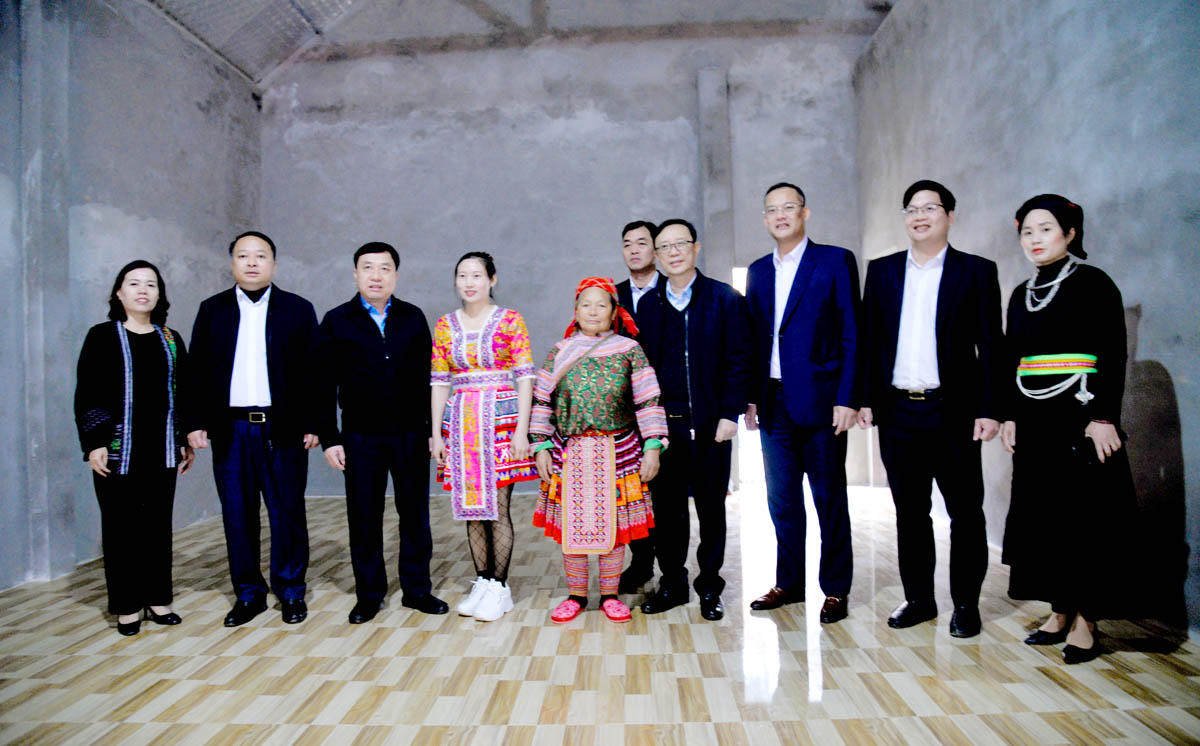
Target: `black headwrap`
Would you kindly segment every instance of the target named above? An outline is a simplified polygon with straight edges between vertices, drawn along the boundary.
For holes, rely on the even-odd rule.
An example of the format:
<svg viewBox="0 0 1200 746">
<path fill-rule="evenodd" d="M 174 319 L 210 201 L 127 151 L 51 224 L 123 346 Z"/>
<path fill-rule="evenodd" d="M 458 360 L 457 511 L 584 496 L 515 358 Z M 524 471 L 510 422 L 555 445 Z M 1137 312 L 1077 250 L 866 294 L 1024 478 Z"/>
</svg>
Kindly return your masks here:
<svg viewBox="0 0 1200 746">
<path fill-rule="evenodd" d="M 1034 210 L 1043 209 L 1053 213 L 1065 236 L 1072 228 L 1076 231 L 1074 237 L 1068 245 L 1067 251 L 1081 259 L 1087 259 L 1087 254 L 1081 245 L 1084 232 L 1083 223 L 1084 217 L 1082 208 L 1061 195 L 1051 194 L 1040 194 L 1026 201 L 1017 211 L 1015 216 L 1018 234 L 1027 214 Z"/>
</svg>

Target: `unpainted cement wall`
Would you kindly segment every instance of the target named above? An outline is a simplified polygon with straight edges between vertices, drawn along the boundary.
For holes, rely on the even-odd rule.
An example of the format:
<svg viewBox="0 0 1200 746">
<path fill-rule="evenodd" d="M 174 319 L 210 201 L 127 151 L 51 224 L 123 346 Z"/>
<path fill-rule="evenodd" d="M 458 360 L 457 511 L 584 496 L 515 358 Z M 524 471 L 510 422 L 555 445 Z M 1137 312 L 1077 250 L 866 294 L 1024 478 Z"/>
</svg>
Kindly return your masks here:
<svg viewBox="0 0 1200 746">
<path fill-rule="evenodd" d="M 1200 631 L 1200 575 L 1195 548 L 1200 545 L 1200 320 L 1194 287 L 1200 272 L 1200 87 L 1196 62 L 1200 57 L 1200 11 L 1195 3 L 1178 0 L 1138 5 L 1106 1 L 1030 0 L 996 3 L 979 0 L 929 0 L 901 3 L 889 14 L 859 61 L 854 78 L 859 122 L 858 154 L 864 261 L 908 246 L 899 212 L 903 189 L 919 178 L 936 178 L 954 191 L 959 204 L 950 240 L 956 247 L 997 260 L 1004 298 L 1032 272 L 1019 249 L 1012 213 L 1028 197 L 1045 192 L 1062 193 L 1085 207 L 1089 260 L 1109 273 L 1121 289 L 1127 306 L 1141 305 L 1137 355 L 1124 412 L 1143 508 L 1164 520 L 1159 544 L 1181 550 L 1171 565 L 1182 571 L 1182 540 L 1192 545 L 1186 595 L 1192 632 Z M 1000 542 L 1009 499 L 1010 460 L 997 441 L 984 446 L 989 538 Z"/>
</svg>

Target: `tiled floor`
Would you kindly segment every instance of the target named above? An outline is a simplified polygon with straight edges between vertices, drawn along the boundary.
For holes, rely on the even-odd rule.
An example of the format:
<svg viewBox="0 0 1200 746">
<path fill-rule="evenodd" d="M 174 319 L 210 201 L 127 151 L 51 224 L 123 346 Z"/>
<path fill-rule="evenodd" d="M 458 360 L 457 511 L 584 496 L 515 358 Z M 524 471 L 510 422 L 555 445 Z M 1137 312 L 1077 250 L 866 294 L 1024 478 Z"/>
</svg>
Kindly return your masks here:
<svg viewBox="0 0 1200 746">
<path fill-rule="evenodd" d="M 749 612 L 747 602 L 771 586 L 774 548 L 760 477 L 743 462 L 744 487 L 731 498 L 725 619 L 715 624 L 700 619 L 697 602 L 652 618 L 635 611 L 632 624 L 614 625 L 593 609 L 563 628 L 549 623 L 548 611 L 566 594 L 558 546 L 530 526 L 532 496 L 514 499 L 517 542 L 511 580 L 517 607 L 500 622 L 485 624 L 453 614 L 433 618 L 393 605 L 371 623 L 351 627 L 345 620 L 354 599 L 342 500 L 310 500 L 310 617 L 300 625 L 283 625 L 274 609 L 241 629 L 220 626 L 231 600 L 220 521 L 209 521 L 176 534 L 176 607 L 185 622 L 173 628 L 144 624 L 138 637 L 119 637 L 106 614 L 102 572 L 97 562 L 54 582 L 27 585 L 0 594 L 0 742 L 28 744 L 622 744 L 1200 744 L 1200 647 L 1147 624 L 1103 623 L 1107 653 L 1095 662 L 1067 668 L 1056 649 L 1027 647 L 1020 640 L 1047 610 L 1040 604 L 1014 604 L 1005 597 L 1006 572 L 993 554 L 983 601 L 984 634 L 956 641 L 947 634 L 949 603 L 944 565 L 938 568 L 939 605 L 946 610 L 935 624 L 892 631 L 884 618 L 900 599 L 891 504 L 886 490 L 857 489 L 851 495 L 856 565 L 850 617 L 825 628 L 815 619 L 821 598 L 772 612 Z M 434 493 L 434 591 L 453 605 L 462 597 L 472 576 L 463 526 L 452 521 L 441 494 Z M 943 527 L 938 555 L 947 557 Z"/>
</svg>

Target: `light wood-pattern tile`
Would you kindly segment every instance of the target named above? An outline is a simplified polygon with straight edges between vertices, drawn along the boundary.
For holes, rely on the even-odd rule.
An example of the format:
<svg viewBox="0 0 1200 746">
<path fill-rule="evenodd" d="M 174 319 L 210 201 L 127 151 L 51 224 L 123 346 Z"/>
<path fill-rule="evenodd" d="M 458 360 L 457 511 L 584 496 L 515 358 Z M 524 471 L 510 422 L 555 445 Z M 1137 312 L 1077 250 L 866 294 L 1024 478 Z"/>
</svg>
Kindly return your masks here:
<svg viewBox="0 0 1200 746">
<path fill-rule="evenodd" d="M 948 637 L 947 529 L 939 524 L 938 621 L 906 630 L 891 630 L 884 620 L 902 596 L 895 561 L 894 513 L 886 490 L 851 490 L 856 574 L 849 619 L 824 628 L 815 619 L 821 597 L 768 613 L 750 612 L 746 603 L 773 584 L 774 541 L 761 482 L 743 461 L 744 488 L 730 497 L 724 621 L 703 621 L 696 602 L 652 618 L 635 611 L 632 624 L 611 625 L 594 606 L 565 627 L 551 624 L 547 614 L 566 593 L 558 547 L 529 525 L 533 496 L 518 494 L 513 515 L 518 531 L 511 578 L 516 608 L 501 621 L 485 624 L 453 614 L 432 618 L 391 603 L 372 623 L 351 627 L 345 618 L 354 601 L 342 499 L 310 499 L 310 618 L 300 625 L 283 625 L 275 608 L 238 630 L 220 626 L 231 600 L 220 519 L 181 530 L 175 537 L 176 608 L 185 620 L 178 628 L 145 624 L 137 637 L 119 638 L 106 614 L 102 566 L 91 562 L 66 577 L 0 592 L 0 742 L 27 744 L 721 744 L 1200 744 L 1200 647 L 1150 622 L 1104 622 L 1106 654 L 1088 665 L 1063 666 L 1055 648 L 1029 648 L 1021 640 L 1048 609 L 1006 599 L 1007 572 L 994 553 L 983 593 L 984 634 L 968 641 Z M 452 605 L 464 597 L 472 572 L 463 526 L 452 521 L 443 496 L 434 492 L 434 591 Z M 388 557 L 396 552 L 394 517 L 389 519 Z"/>
</svg>

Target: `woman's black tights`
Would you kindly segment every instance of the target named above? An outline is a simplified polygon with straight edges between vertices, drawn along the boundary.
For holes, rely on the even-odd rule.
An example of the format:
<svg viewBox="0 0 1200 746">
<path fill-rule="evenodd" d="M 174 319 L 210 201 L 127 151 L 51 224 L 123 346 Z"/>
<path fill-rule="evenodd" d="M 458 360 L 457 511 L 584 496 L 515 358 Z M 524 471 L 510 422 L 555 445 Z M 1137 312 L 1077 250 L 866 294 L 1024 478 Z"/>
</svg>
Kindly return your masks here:
<svg viewBox="0 0 1200 746">
<path fill-rule="evenodd" d="M 514 541 L 514 532 L 509 509 L 512 485 L 498 488 L 497 497 L 498 520 L 492 521 L 467 521 L 468 540 L 477 575 L 484 578 L 506 582 Z"/>
</svg>

